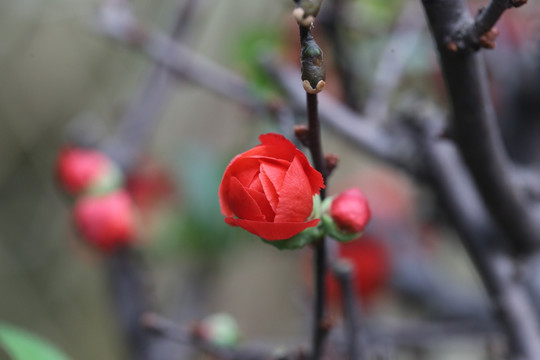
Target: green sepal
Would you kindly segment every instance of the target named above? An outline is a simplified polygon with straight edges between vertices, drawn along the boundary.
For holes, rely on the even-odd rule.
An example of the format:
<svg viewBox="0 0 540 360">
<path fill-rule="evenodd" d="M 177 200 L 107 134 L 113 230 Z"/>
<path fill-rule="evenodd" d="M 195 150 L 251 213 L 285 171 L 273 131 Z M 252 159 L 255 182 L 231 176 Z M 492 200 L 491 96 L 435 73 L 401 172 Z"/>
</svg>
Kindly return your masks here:
<svg viewBox="0 0 540 360">
<path fill-rule="evenodd" d="M 332 217 L 328 214 L 323 214 L 321 218 L 323 226 L 325 230 L 327 235 L 341 242 L 348 242 L 353 240 L 357 238 L 362 235 L 362 232 L 354 233 L 347 233 L 340 230 L 335 223 Z"/>
<path fill-rule="evenodd" d="M 321 209 L 322 214 L 321 218 L 321 222 L 327 235 L 341 242 L 348 242 L 353 240 L 361 236 L 363 232 L 351 233 L 344 232 L 339 229 L 335 222 L 329 213 L 331 204 L 335 197 L 336 196 L 332 196 L 327 198 L 322 202 Z"/>
<path fill-rule="evenodd" d="M 237 344 L 240 339 L 240 333 L 238 325 L 235 319 L 230 315 L 226 313 L 217 313 L 208 317 L 203 320 L 203 326 L 209 330 L 209 341 L 216 345 L 227 347 L 231 347 Z"/>
<path fill-rule="evenodd" d="M 302 248 L 307 245 L 321 238 L 324 234 L 324 229 L 321 221 L 317 226 L 309 228 L 304 230 L 298 234 L 288 239 L 284 240 L 277 240 L 271 241 L 263 239 L 261 240 L 264 242 L 275 247 L 280 250 L 294 250 Z"/>
<path fill-rule="evenodd" d="M 108 165 L 106 171 L 97 178 L 85 191 L 86 194 L 99 196 L 112 192 L 118 189 L 122 186 L 124 182 L 124 178 L 122 173 L 116 165 L 111 162 Z"/>
</svg>

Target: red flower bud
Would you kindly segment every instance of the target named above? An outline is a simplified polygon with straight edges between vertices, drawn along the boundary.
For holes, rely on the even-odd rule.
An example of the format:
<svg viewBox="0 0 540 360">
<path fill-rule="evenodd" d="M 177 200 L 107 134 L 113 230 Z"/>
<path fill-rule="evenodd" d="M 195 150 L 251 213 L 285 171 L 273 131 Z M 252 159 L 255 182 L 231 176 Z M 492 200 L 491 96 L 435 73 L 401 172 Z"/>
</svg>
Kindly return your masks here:
<svg viewBox="0 0 540 360">
<path fill-rule="evenodd" d="M 79 199 L 75 205 L 74 210 L 74 217 L 75 225 L 85 240 L 103 251 L 108 252 L 112 251 L 121 246 L 129 244 L 133 242 L 135 237 L 135 214 L 132 200 L 124 190 L 120 190 L 103 196 L 86 196 Z"/>
<path fill-rule="evenodd" d="M 362 232 L 370 219 L 371 215 L 370 209 L 367 200 L 361 191 L 355 187 L 342 193 L 334 198 L 330 207 L 330 215 L 340 230 L 347 233 L 357 233 Z"/>
<path fill-rule="evenodd" d="M 313 196 L 319 193 L 324 186 L 322 175 L 310 165 L 305 155 L 283 136 L 274 133 L 259 136 L 261 144 L 235 157 L 226 168 L 219 190 L 221 210 L 226 217 L 225 221 L 232 226 L 239 226 L 252 233 L 266 240 L 281 240 L 288 239 L 309 227 L 316 226 L 320 219 L 308 220 L 313 210 Z"/>
<path fill-rule="evenodd" d="M 57 176 L 60 183 L 64 190 L 70 194 L 75 195 L 87 190 L 95 184 L 99 182 L 100 178 L 106 175 L 112 165 L 108 157 L 100 152 L 93 150 L 71 147 L 61 150 L 57 163 Z"/>
</svg>

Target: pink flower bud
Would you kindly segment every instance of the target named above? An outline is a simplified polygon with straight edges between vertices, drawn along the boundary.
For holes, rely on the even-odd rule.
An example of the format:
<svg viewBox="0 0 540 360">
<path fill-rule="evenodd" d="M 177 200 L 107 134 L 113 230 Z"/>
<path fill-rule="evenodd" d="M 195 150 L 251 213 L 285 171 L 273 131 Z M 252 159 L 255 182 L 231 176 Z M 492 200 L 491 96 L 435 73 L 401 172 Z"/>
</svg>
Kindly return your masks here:
<svg viewBox="0 0 540 360">
<path fill-rule="evenodd" d="M 135 238 L 135 212 L 132 201 L 128 194 L 125 191 L 121 190 L 102 196 L 85 196 L 78 200 L 74 209 L 74 220 L 77 228 L 85 240 L 102 251 L 109 252 L 114 250 L 121 246 L 131 244 Z"/>
<path fill-rule="evenodd" d="M 371 216 L 371 212 L 367 200 L 361 191 L 355 187 L 342 193 L 334 198 L 330 207 L 330 214 L 339 229 L 340 230 L 346 233 L 361 233 L 369 221 Z"/>
</svg>

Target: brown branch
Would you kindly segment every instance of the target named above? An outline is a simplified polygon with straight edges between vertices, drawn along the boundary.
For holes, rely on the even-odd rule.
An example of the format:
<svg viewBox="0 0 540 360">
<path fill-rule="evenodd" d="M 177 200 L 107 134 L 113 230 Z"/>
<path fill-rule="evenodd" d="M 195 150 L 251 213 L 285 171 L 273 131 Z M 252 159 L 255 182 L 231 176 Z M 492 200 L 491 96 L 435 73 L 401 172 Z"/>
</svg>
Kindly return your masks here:
<svg viewBox="0 0 540 360">
<path fill-rule="evenodd" d="M 495 117 L 495 113 L 488 92 L 485 68 L 475 52 L 453 52 L 447 46 L 446 42 L 449 35 L 454 33 L 456 24 L 471 22 L 466 5 L 462 0 L 422 0 L 432 33 L 436 41 L 441 66 L 452 108 L 452 134 L 469 170 L 473 176 L 476 186 L 494 219 L 500 226 L 507 238 L 511 240 L 512 253 L 525 256 L 538 246 L 540 239 L 540 226 L 525 204 L 518 190 L 512 183 L 510 172 L 511 166 L 507 157 Z"/>
<path fill-rule="evenodd" d="M 451 147 L 437 144 L 434 140 L 424 135 L 422 142 L 425 147 L 424 155 L 431 174 L 431 181 L 446 211 L 452 220 L 469 255 L 480 276 L 510 343 L 513 355 L 525 357 L 530 360 L 540 358 L 539 331 L 536 321 L 536 315 L 529 297 L 515 272 L 513 261 L 496 249 L 493 244 L 502 243 L 498 238 L 497 228 L 483 207 L 482 202 L 458 157 Z"/>
<path fill-rule="evenodd" d="M 161 336 L 171 340 L 185 345 L 192 346 L 204 353 L 215 357 L 222 360 L 307 360 L 306 354 L 302 351 L 292 351 L 284 353 L 276 349 L 275 351 L 249 348 L 237 348 L 220 346 L 212 343 L 204 339 L 197 330 L 197 324 L 190 329 L 182 328 L 171 321 L 154 313 L 147 313 L 141 319 L 143 326 L 149 331 L 155 335 Z"/>
<path fill-rule="evenodd" d="M 173 41 L 170 37 L 162 33 L 148 31 L 139 23 L 135 19 L 131 22 L 112 22 L 100 17 L 96 27 L 97 32 L 132 48 L 144 54 L 158 64 L 165 67 L 175 75 L 198 84 L 220 95 L 234 100 L 240 104 L 254 110 L 264 108 L 268 106 L 251 94 L 250 87 L 242 77 L 222 67 L 178 42 Z"/>
<path fill-rule="evenodd" d="M 319 116 L 323 122 L 346 139 L 363 150 L 379 159 L 406 170 L 415 175 L 419 170 L 418 157 L 415 152 L 416 145 L 399 130 L 384 126 L 353 111 L 344 106 L 337 100 L 322 91 L 319 95 Z M 268 72 L 284 90 L 288 96 L 292 106 L 299 111 L 304 111 L 305 92 L 295 79 L 301 75 L 297 68 L 290 65 L 282 64 L 267 60 L 263 64 Z"/>
<path fill-rule="evenodd" d="M 368 117 L 380 121 L 384 121 L 388 120 L 389 112 L 389 107 L 392 93 L 399 84 L 408 60 L 416 49 L 421 36 L 424 25 L 423 21 L 420 21 L 416 6 L 407 4 L 401 14 L 379 59 L 377 68 L 375 71 L 373 83 L 371 90 L 367 97 L 364 114 Z"/>
<path fill-rule="evenodd" d="M 324 323 L 325 319 L 326 295 L 326 282 L 327 260 L 325 238 L 322 237 L 314 243 L 313 248 L 314 253 L 313 260 L 314 288 L 312 347 L 312 360 L 318 360 L 322 357 L 324 341 L 328 330 Z M 327 172 L 326 165 L 322 148 L 320 124 L 318 113 L 318 93 L 306 92 L 306 98 L 308 123 L 307 136 L 308 147 L 312 157 L 315 169 L 321 173 L 323 178 L 324 184 L 327 185 Z M 316 89 L 320 88 L 317 83 L 324 82 L 324 65 L 322 62 L 322 53 L 312 36 L 310 28 L 299 25 L 300 41 L 302 46 L 301 57 L 303 70 L 301 79 L 310 83 L 314 80 L 318 82 L 309 86 L 309 89 L 313 89 L 313 85 L 317 84 Z M 325 197 L 325 189 L 321 189 L 320 195 L 322 201 Z M 315 52 L 307 51 L 315 49 Z M 304 89 L 306 89 L 306 85 L 304 82 Z"/>
<path fill-rule="evenodd" d="M 172 80 L 170 71 L 164 66 L 159 64 L 153 64 L 151 68 L 121 117 L 119 126 L 113 137 L 106 146 L 107 151 L 110 155 L 126 172 L 135 165 L 139 159 L 141 152 L 152 133 L 154 127 L 159 117 L 159 111 L 168 97 Z M 170 30 L 171 40 L 179 40 L 190 25 L 190 19 L 195 6 L 195 0 L 188 0 L 180 3 Z M 101 10 L 102 17 L 111 16 L 111 12 L 116 12 L 117 17 L 134 18 L 128 3 L 121 4 L 109 1 L 104 1 Z M 106 21 L 102 18 L 103 22 L 119 28 L 123 25 L 121 21 L 114 21 L 114 17 Z M 167 54 L 169 58 L 174 55 L 172 47 Z"/>
<path fill-rule="evenodd" d="M 337 279 L 341 289 L 343 304 L 343 316 L 345 323 L 345 338 L 347 351 L 349 360 L 360 360 L 366 358 L 364 357 L 362 340 L 359 335 L 359 323 L 358 304 L 355 295 L 353 276 L 353 268 L 350 262 L 346 260 L 340 260 L 332 265 L 332 270 Z"/>
</svg>

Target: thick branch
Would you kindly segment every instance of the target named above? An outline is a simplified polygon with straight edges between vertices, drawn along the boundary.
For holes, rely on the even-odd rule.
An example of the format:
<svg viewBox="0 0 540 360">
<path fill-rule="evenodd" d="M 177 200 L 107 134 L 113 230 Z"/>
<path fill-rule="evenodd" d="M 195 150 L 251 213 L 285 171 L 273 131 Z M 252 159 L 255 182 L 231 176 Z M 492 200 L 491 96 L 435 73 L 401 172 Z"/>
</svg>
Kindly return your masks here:
<svg viewBox="0 0 540 360">
<path fill-rule="evenodd" d="M 438 145 L 430 139 L 424 139 L 426 161 L 431 171 L 433 185 L 444 207 L 456 228 L 471 259 L 477 270 L 490 298 L 494 305 L 499 319 L 503 325 L 514 355 L 524 356 L 530 360 L 540 358 L 539 333 L 535 312 L 525 291 L 515 274 L 512 262 L 509 258 L 499 254 L 493 250 L 493 243 L 501 243 L 501 240 L 492 241 L 497 237 L 496 228 L 487 214 L 465 170 L 461 165 L 456 154 L 452 152 L 452 148 Z"/>
<path fill-rule="evenodd" d="M 438 49 L 441 66 L 453 111 L 452 131 L 459 149 L 490 212 L 505 234 L 512 242 L 512 252 L 523 255 L 536 248 L 540 239 L 540 227 L 526 207 L 519 193 L 512 183 L 510 176 L 510 167 L 496 122 L 493 106 L 488 93 L 485 70 L 477 54 L 470 52 L 453 52 L 447 48 L 446 40 L 454 31 L 457 24 L 471 22 L 466 5 L 462 0 L 423 0 L 425 11 Z"/>
</svg>

